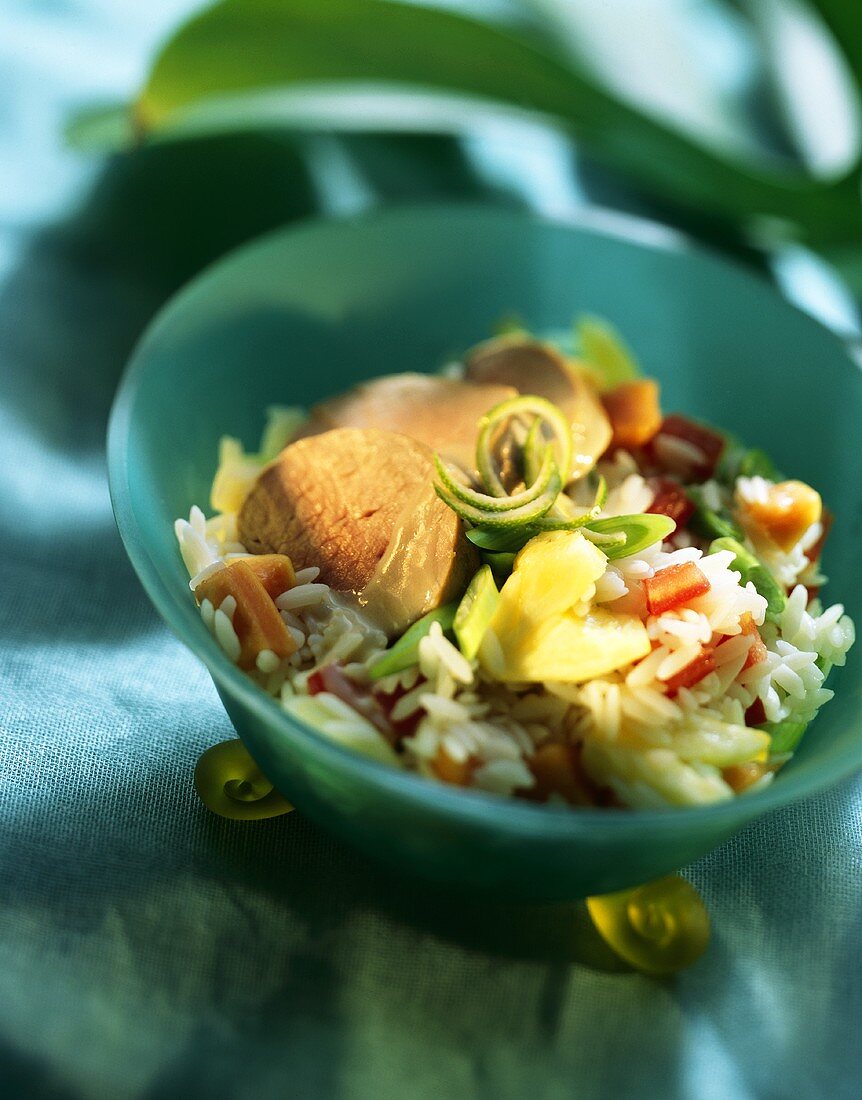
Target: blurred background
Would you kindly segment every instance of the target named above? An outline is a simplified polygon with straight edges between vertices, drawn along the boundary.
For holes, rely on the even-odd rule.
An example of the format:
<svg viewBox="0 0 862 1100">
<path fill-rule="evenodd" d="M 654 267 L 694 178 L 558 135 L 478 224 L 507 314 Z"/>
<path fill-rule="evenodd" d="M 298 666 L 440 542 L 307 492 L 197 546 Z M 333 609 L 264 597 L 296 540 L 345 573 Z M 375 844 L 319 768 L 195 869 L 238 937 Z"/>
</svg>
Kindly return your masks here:
<svg viewBox="0 0 862 1100">
<path fill-rule="evenodd" d="M 859 1020 L 858 782 L 756 825 L 688 872 L 709 903 L 717 935 L 708 959 L 671 987 L 625 972 L 601 951 L 578 907 L 470 906 L 392 881 L 294 815 L 247 830 L 206 816 L 187 781 L 198 752 L 233 733 L 206 675 L 157 622 L 129 568 L 114 529 L 104 476 L 103 439 L 112 396 L 130 348 L 159 305 L 206 264 L 257 233 L 313 215 L 345 215 L 384 203 L 460 198 L 520 205 L 563 219 L 597 205 L 644 235 L 681 234 L 756 270 L 855 346 L 862 290 L 861 121 L 862 5 L 852 0 L 228 0 L 210 9 L 179 0 L 0 0 L 0 527 L 5 575 L 0 603 L 0 768 L 7 875 L 0 914 L 0 1084 L 8 1096 L 284 1096 L 286 1082 L 299 1096 L 571 1096 L 575 1080 L 584 1095 L 739 1097 L 798 1095 L 856 1096 L 862 1068 L 853 1035 Z"/>
</svg>

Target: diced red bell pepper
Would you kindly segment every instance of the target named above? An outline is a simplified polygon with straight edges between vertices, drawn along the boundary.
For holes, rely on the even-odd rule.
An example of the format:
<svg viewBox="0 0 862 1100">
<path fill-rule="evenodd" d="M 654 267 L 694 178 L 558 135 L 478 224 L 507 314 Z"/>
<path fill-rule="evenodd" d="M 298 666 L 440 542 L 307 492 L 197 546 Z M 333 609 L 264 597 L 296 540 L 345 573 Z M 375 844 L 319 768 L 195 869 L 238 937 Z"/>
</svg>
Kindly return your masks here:
<svg viewBox="0 0 862 1100">
<path fill-rule="evenodd" d="M 749 727 L 757 727 L 763 724 L 768 720 L 762 700 L 758 697 L 754 701 L 747 709 L 745 713 L 745 724 Z"/>
<path fill-rule="evenodd" d="M 665 417 L 653 442 L 654 446 L 663 436 L 680 440 L 696 449 L 702 457 L 689 463 L 684 463 L 685 468 L 676 471 L 695 480 L 705 480 L 712 476 L 725 445 L 725 439 L 720 433 L 677 414 L 672 414 Z"/>
<path fill-rule="evenodd" d="M 715 669 L 714 649 L 710 647 L 702 647 L 700 652 L 695 658 L 676 673 L 665 682 L 668 697 L 674 697 L 681 688 L 690 688 L 699 682 Z"/>
<path fill-rule="evenodd" d="M 750 613 L 746 611 L 740 618 L 741 635 L 752 637 L 752 642 L 742 669 L 749 668 L 765 659 L 768 652 L 767 648 L 760 635 L 757 627 Z"/>
<path fill-rule="evenodd" d="M 695 506 L 686 495 L 681 485 L 677 482 L 669 478 L 658 477 L 649 479 L 649 483 L 655 494 L 652 502 L 646 511 L 652 514 L 664 515 L 674 520 L 677 530 L 684 528 L 694 513 Z"/>
<path fill-rule="evenodd" d="M 686 603 L 706 593 L 710 588 L 709 580 L 692 561 L 668 566 L 658 571 L 650 578 L 645 579 L 643 583 L 649 614 L 657 615 Z"/>
<path fill-rule="evenodd" d="M 326 692 L 336 696 L 363 716 L 373 725 L 392 743 L 395 739 L 395 732 L 392 724 L 378 700 L 348 677 L 338 664 L 333 663 L 317 670 L 308 677 L 307 686 L 309 695 Z"/>
</svg>

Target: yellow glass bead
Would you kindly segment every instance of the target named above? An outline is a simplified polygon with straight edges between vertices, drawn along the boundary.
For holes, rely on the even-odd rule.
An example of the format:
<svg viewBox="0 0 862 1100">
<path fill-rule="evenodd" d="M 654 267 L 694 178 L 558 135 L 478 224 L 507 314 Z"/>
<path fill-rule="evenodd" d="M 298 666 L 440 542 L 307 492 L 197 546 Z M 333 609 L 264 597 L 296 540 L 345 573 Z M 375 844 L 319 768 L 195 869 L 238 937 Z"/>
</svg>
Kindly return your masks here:
<svg viewBox="0 0 862 1100">
<path fill-rule="evenodd" d="M 273 786 L 263 774 L 240 740 L 234 739 L 213 746 L 201 755 L 195 768 L 194 783 L 197 794 L 208 809 L 221 816 L 236 820 L 260 820 L 288 813 L 295 808 Z"/>
<path fill-rule="evenodd" d="M 653 975 L 666 975 L 688 967 L 702 955 L 709 942 L 710 922 L 703 900 L 689 882 L 677 875 L 670 875 L 638 887 L 611 894 L 587 898 L 587 907 L 596 928 L 607 944 L 622 958 L 636 968 Z"/>
</svg>

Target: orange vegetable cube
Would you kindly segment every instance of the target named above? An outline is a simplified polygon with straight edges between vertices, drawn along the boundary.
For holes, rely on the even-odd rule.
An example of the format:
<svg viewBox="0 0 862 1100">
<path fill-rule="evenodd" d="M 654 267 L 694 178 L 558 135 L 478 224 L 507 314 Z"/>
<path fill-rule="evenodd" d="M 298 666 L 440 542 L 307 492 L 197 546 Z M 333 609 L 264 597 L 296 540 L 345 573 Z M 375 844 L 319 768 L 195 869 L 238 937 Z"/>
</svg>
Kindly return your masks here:
<svg viewBox="0 0 862 1100">
<path fill-rule="evenodd" d="M 445 783 L 463 787 L 469 784 L 476 763 L 470 758 L 463 761 L 457 761 L 450 756 L 442 746 L 440 746 L 431 764 L 433 770 L 439 779 Z"/>
<path fill-rule="evenodd" d="M 651 440 L 661 426 L 662 418 L 659 402 L 659 384 L 651 379 L 638 379 L 620 384 L 601 398 L 613 430 L 612 446 L 631 448 L 642 446 Z"/>
<path fill-rule="evenodd" d="M 552 793 L 560 794 L 568 803 L 576 805 L 590 805 L 593 801 L 588 783 L 584 777 L 580 763 L 579 747 L 556 742 L 547 742 L 538 748 L 528 763 L 536 781 L 534 787 L 525 792 L 531 800 L 546 801 Z"/>
<path fill-rule="evenodd" d="M 273 600 L 291 588 L 295 585 L 295 571 L 290 558 L 282 554 L 262 554 L 243 559 L 246 565 L 258 576 L 267 592 Z"/>
<path fill-rule="evenodd" d="M 706 593 L 710 588 L 709 580 L 692 561 L 668 566 L 658 571 L 650 578 L 644 579 L 643 584 L 649 614 L 657 615 L 688 602 L 693 599 Z"/>
<path fill-rule="evenodd" d="M 745 508 L 753 523 L 764 532 L 769 539 L 783 551 L 790 551 L 812 524 L 820 520 L 822 513 L 822 503 L 819 493 L 801 481 L 787 481 L 770 486 L 766 501 L 746 501 Z"/>
<path fill-rule="evenodd" d="M 753 761 L 726 767 L 722 770 L 722 775 L 725 781 L 736 793 L 740 793 L 758 781 L 770 769 L 764 762 Z"/>
<path fill-rule="evenodd" d="M 245 670 L 255 669 L 258 655 L 265 650 L 271 650 L 280 660 L 289 657 L 296 651 L 297 646 L 263 582 L 245 559 L 236 559 L 201 581 L 194 592 L 199 603 L 207 598 L 217 610 L 227 596 L 233 596 L 237 605 L 233 617 L 233 626 L 242 647 L 237 664 Z"/>
</svg>

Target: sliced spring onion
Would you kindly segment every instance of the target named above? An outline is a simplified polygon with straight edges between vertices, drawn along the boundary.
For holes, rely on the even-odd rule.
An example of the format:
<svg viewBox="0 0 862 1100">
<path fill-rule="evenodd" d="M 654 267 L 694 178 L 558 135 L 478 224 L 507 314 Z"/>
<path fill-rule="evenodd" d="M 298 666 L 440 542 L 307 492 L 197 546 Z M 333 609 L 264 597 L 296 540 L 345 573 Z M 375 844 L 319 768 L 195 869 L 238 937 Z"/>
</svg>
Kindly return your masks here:
<svg viewBox="0 0 862 1100">
<path fill-rule="evenodd" d="M 525 526 L 538 520 L 550 510 L 559 492 L 553 484 L 539 497 L 535 501 L 510 510 L 493 512 L 471 505 L 459 500 L 442 485 L 435 483 L 434 487 L 438 496 L 463 519 L 468 521 L 475 526 L 500 529 L 512 529 Z"/>
<path fill-rule="evenodd" d="M 760 476 L 775 482 L 785 480 L 767 453 L 759 449 L 748 449 L 732 436 L 727 435 L 725 447 L 715 471 L 715 478 L 731 489 L 739 476 L 749 477 Z"/>
<path fill-rule="evenodd" d="M 486 564 L 482 566 L 472 579 L 459 605 L 454 618 L 453 629 L 461 652 L 469 661 L 476 657 L 485 634 L 499 604 L 500 597 L 490 566 Z"/>
<path fill-rule="evenodd" d="M 720 537 L 711 542 L 708 553 L 712 554 L 722 550 L 730 550 L 734 555 L 733 567 L 741 573 L 741 584 L 752 583 L 757 591 L 767 602 L 767 618 L 774 619 L 784 610 L 787 600 L 786 594 L 770 572 L 751 551 L 735 538 L 727 537 Z"/>
<path fill-rule="evenodd" d="M 494 467 L 492 453 L 494 431 L 512 418 L 530 414 L 544 422 L 550 427 L 556 447 L 556 462 L 564 485 L 568 480 L 571 472 L 573 446 L 571 425 L 560 409 L 544 398 L 532 395 L 522 395 L 502 402 L 495 406 L 480 420 L 476 452 L 476 465 L 486 489 L 491 494 L 499 497 L 508 496 L 507 491 Z"/>
<path fill-rule="evenodd" d="M 705 503 L 702 492 L 698 486 L 688 486 L 686 490 L 686 494 L 696 508 L 690 522 L 695 531 L 705 537 L 712 539 L 725 537 L 741 541 L 744 537 L 743 532 L 726 511 L 713 509 Z"/>
<path fill-rule="evenodd" d="M 526 542 L 538 532 L 533 526 L 525 526 L 509 530 L 487 529 L 477 527 L 466 530 L 466 538 L 484 552 L 498 554 L 514 553 L 521 549 Z"/>
<path fill-rule="evenodd" d="M 587 363 L 602 389 L 610 389 L 624 382 L 633 380 L 641 377 L 641 372 L 634 358 L 615 329 L 603 320 L 592 316 L 581 316 L 575 326 L 576 342 L 581 356 Z"/>
<path fill-rule="evenodd" d="M 631 515 L 618 516 L 590 521 L 584 528 L 584 535 L 589 538 L 595 535 L 625 535 L 625 541 L 611 544 L 601 544 L 597 543 L 610 560 L 637 554 L 653 544 L 663 541 L 676 529 L 676 524 L 671 518 L 658 514 L 635 514 Z"/>
<path fill-rule="evenodd" d="M 772 757 L 792 752 L 796 749 L 809 724 L 785 720 L 780 722 L 766 724 L 762 728 L 772 737 L 769 750 Z"/>
<path fill-rule="evenodd" d="M 489 565 L 496 578 L 506 578 L 512 571 L 517 552 L 487 551 L 482 551 L 481 556 L 484 563 Z"/>
<path fill-rule="evenodd" d="M 395 673 L 403 671 L 416 665 L 418 661 L 419 643 L 429 633 L 433 623 L 438 622 L 445 633 L 452 630 L 458 604 L 450 603 L 434 609 L 415 622 L 369 669 L 369 674 L 372 680 L 378 680 Z"/>
<path fill-rule="evenodd" d="M 435 465 L 440 482 L 449 493 L 462 503 L 494 513 L 508 512 L 532 503 L 547 493 L 552 493 L 556 498 L 561 488 L 561 480 L 555 464 L 551 447 L 546 446 L 544 458 L 533 479 L 528 480 L 528 488 L 519 493 L 503 497 L 493 496 L 475 491 L 457 480 L 451 473 L 439 455 L 435 455 Z"/>
</svg>

